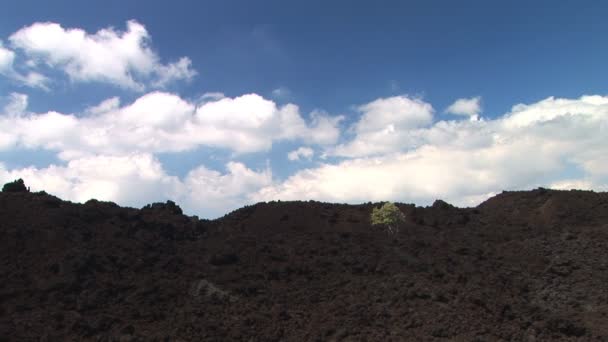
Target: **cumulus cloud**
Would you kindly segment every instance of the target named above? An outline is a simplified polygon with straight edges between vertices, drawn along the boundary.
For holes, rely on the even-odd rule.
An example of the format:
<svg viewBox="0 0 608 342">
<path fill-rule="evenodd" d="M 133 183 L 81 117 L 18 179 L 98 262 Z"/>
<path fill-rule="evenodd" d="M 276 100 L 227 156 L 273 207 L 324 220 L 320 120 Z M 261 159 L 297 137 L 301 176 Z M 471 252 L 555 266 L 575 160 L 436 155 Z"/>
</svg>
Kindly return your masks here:
<svg viewBox="0 0 608 342">
<path fill-rule="evenodd" d="M 481 97 L 477 97 L 469 98 L 464 98 L 458 99 L 448 107 L 445 111 L 447 113 L 463 116 L 468 116 L 472 120 L 477 120 L 482 110 L 481 105 Z"/>
<path fill-rule="evenodd" d="M 27 96 L 14 93 L 0 118 L 0 149 L 15 146 L 56 150 L 67 161 L 65 165 L 10 170 L 0 165 L 0 182 L 22 177 L 35 189 L 43 189 L 71 200 L 82 201 L 92 197 L 138 206 L 154 200 L 174 199 L 189 212 L 214 217 L 245 204 L 266 200 L 293 200 L 312 199 L 337 202 L 383 201 L 388 200 L 429 204 L 438 197 L 457 205 L 472 206 L 503 190 L 548 186 L 561 189 L 574 188 L 605 190 L 608 183 L 606 131 L 608 124 L 608 96 L 583 96 L 577 99 L 548 98 L 532 104 L 518 104 L 501 117 L 477 121 L 455 120 L 432 122 L 433 107 L 420 99 L 404 97 L 387 101 L 375 100 L 372 106 L 361 106 L 361 119 L 350 128 L 355 134 L 352 140 L 337 147 L 383 145 L 382 150 L 353 149 L 359 154 L 298 171 L 285 179 L 274 179 L 270 168 L 253 170 L 238 162 L 229 162 L 224 171 L 212 170 L 203 165 L 191 170 L 184 178 L 169 175 L 153 154 L 164 151 L 178 151 L 203 145 L 227 147 L 238 153 L 264 150 L 278 140 L 289 139 L 335 145 L 340 132 L 338 125 L 341 119 L 317 112 L 312 114 L 308 122 L 302 118 L 294 104 L 279 107 L 273 102 L 254 94 L 231 98 L 217 98 L 197 104 L 168 93 L 154 92 L 122 106 L 118 98 L 110 98 L 78 115 L 50 112 L 39 114 L 26 112 Z M 312 157 L 314 151 L 307 146 L 290 152 L 289 160 Z M 381 136 L 387 125 L 392 127 L 393 140 Z M 375 116 L 382 124 L 369 122 Z M 112 172 L 107 172 L 107 165 L 112 165 Z"/>
<path fill-rule="evenodd" d="M 265 170 L 257 171 L 247 168 L 243 163 L 235 162 L 229 162 L 226 166 L 226 173 L 221 173 L 202 166 L 190 171 L 183 182 L 184 193 L 182 195 L 184 206 L 192 212 L 209 212 L 216 216 L 222 215 L 245 205 L 254 203 L 252 195 L 265 186 L 272 184 L 272 173 L 268 166 Z"/>
<path fill-rule="evenodd" d="M 331 116 L 325 112 L 317 111 L 313 111 L 310 115 L 311 122 L 309 126 L 299 113 L 299 107 L 293 104 L 288 104 L 280 108 L 279 115 L 279 125 L 278 129 L 279 133 L 279 139 L 299 139 L 311 144 L 328 145 L 335 144 L 340 136 L 340 123 L 344 120 L 344 116 Z"/>
<path fill-rule="evenodd" d="M 10 170 L 0 163 L 0 183 L 5 183 L 18 178 L 24 178 L 33 191 L 43 190 L 65 199 L 77 202 L 84 202 L 92 198 L 119 203 L 123 205 L 138 207 L 156 201 L 174 200 L 180 204 L 186 212 L 213 218 L 220 216 L 245 204 L 251 203 L 250 194 L 270 183 L 272 175 L 269 169 L 259 171 L 251 170 L 241 163 L 231 162 L 226 165 L 226 173 L 210 170 L 202 166 L 190 171 L 184 179 L 167 174 L 159 161 L 150 154 L 132 154 L 124 156 L 106 156 L 102 155 L 71 160 L 64 166 L 51 165 L 45 168 L 37 168 L 33 167 Z M 111 164 L 112 172 L 107 171 Z"/>
<path fill-rule="evenodd" d="M 51 112 L 0 116 L 0 130 L 6 133 L 4 145 L 0 145 L 0 149 L 18 146 L 32 149 L 39 148 L 57 151 L 62 159 L 69 160 L 89 155 L 100 154 L 118 155 L 132 152 L 143 153 L 177 152 L 195 149 L 201 146 L 210 146 L 228 149 L 238 154 L 265 151 L 269 150 L 275 141 L 286 140 L 299 140 L 311 144 L 333 144 L 339 137 L 340 131 L 338 125 L 342 117 L 333 117 L 320 113 L 312 113 L 309 124 L 302 117 L 297 106 L 290 104 L 280 107 L 273 102 L 255 94 L 249 94 L 234 98 L 211 99 L 199 105 L 189 102 L 174 94 L 163 92 L 153 92 L 142 96 L 130 104 L 121 107 L 119 98 L 110 98 L 95 106 L 88 108 L 80 115 Z"/>
<path fill-rule="evenodd" d="M 545 122 L 550 122 L 555 119 L 570 117 L 600 119 L 605 116 L 608 103 L 608 97 L 604 96 L 594 95 L 592 96 L 583 96 L 578 99 L 570 99 L 550 97 L 536 103 L 530 105 L 524 104 L 518 104 L 513 107 L 510 113 L 506 114 L 505 121 L 506 125 L 510 128 L 524 127 Z"/>
<path fill-rule="evenodd" d="M 419 99 L 406 96 L 394 96 L 396 97 L 381 98 L 361 106 L 358 109 L 362 114 L 361 118 L 355 126 L 356 133 L 362 133 L 373 132 L 384 129 L 389 126 L 401 129 L 409 129 L 429 125 L 432 121 L 433 109 L 431 105 Z"/>
<path fill-rule="evenodd" d="M 64 71 L 73 82 L 105 82 L 129 89 L 144 90 L 148 83 L 156 87 L 163 87 L 173 81 L 190 79 L 197 74 L 192 68 L 190 59 L 183 57 L 174 63 L 162 64 L 158 55 L 149 47 L 150 35 L 142 24 L 132 20 L 127 22 L 127 31 L 118 31 L 111 27 L 102 29 L 92 34 L 78 28 L 63 28 L 60 24 L 48 22 L 32 24 L 12 34 L 9 39 L 12 45 L 23 52 L 30 60 L 31 68 L 41 64 Z M 28 76 L 32 82 L 37 78 L 43 77 L 40 73 L 35 76 Z"/>
<path fill-rule="evenodd" d="M 313 199 L 342 202 L 356 202 L 372 200 L 391 200 L 430 204 L 435 198 L 443 198 L 455 204 L 464 206 L 475 205 L 489 196 L 502 190 L 549 186 L 558 188 L 577 187 L 604 189 L 608 181 L 606 130 L 608 126 L 608 97 L 596 96 L 584 96 L 578 99 L 562 99 L 550 98 L 528 105 L 517 105 L 508 113 L 493 120 L 475 121 L 440 121 L 428 127 L 416 127 L 394 131 L 396 137 L 380 137 L 372 134 L 355 136 L 354 141 L 345 145 L 350 147 L 371 146 L 382 143 L 391 147 L 390 152 L 371 156 L 368 149 L 359 148 L 360 155 L 340 162 L 323 164 L 318 167 L 299 171 L 282 182 L 276 183 L 259 191 L 255 198 L 259 200 L 280 199 Z M 571 169 L 582 171 L 582 176 L 572 179 Z M 382 125 L 374 127 L 381 132 Z"/>
<path fill-rule="evenodd" d="M 411 201 L 420 204 L 428 203 L 438 196 L 454 201 L 458 204 L 467 204 L 467 197 L 489 192 L 499 183 L 501 175 L 490 175 L 487 169 L 473 167 L 471 159 L 465 158 L 466 153 L 459 151 L 446 151 L 436 148 L 427 147 L 418 151 L 375 158 L 360 158 L 344 161 L 337 164 L 324 164 L 319 167 L 300 171 L 283 182 L 260 190 L 256 198 L 260 200 L 280 199 L 285 200 L 312 199 L 335 202 L 359 202 L 392 200 Z M 450 164 L 450 171 L 446 168 Z M 473 179 L 477 180 L 471 185 Z"/>
<path fill-rule="evenodd" d="M 309 160 L 313 157 L 314 153 L 314 150 L 308 147 L 299 147 L 299 148 L 288 153 L 288 159 L 292 161 L 297 161 L 301 159 L 299 158 L 305 158 Z"/>
<path fill-rule="evenodd" d="M 15 56 L 14 52 L 8 49 L 3 46 L 2 41 L 0 41 L 0 72 L 1 74 L 5 74 L 12 70 L 15 57 Z"/>
<path fill-rule="evenodd" d="M 48 91 L 47 83 L 49 82 L 48 78 L 39 73 L 31 71 L 24 74 L 15 70 L 14 66 L 15 56 L 15 52 L 4 47 L 2 41 L 0 41 L 0 75 L 7 77 L 27 86 L 34 88 L 40 88 Z"/>
<path fill-rule="evenodd" d="M 0 177 L 4 181 L 19 178 L 25 179 L 32 190 L 44 190 L 68 200 L 83 202 L 93 198 L 104 200 L 116 201 L 125 205 L 132 205 L 139 204 L 143 198 L 147 201 L 160 199 L 176 190 L 178 185 L 178 180 L 165 174 L 159 162 L 150 155 L 129 155 L 127 156 L 98 156 L 72 160 L 64 166 L 51 165 L 40 169 L 33 167 L 14 170 L 8 170 L 0 165 Z M 111 164 L 112 172 L 108 172 L 108 168 Z"/>
<path fill-rule="evenodd" d="M 291 104 L 279 107 L 272 101 L 266 99 L 256 94 L 249 94 L 233 98 L 224 98 L 214 101 L 206 102 L 197 109 L 195 115 L 195 125 L 200 135 L 197 139 L 203 144 L 222 147 L 228 147 L 238 153 L 265 151 L 270 149 L 274 140 L 300 140 L 314 144 L 331 144 L 336 142 L 340 134 L 338 125 L 342 117 L 331 117 L 325 114 L 315 112 L 311 113 L 311 121 L 309 125 L 300 114 L 298 106 Z"/>
<path fill-rule="evenodd" d="M 406 137 L 407 133 L 418 128 L 425 127 L 432 123 L 434 110 L 432 106 L 420 99 L 403 95 L 379 99 L 358 107 L 361 116 L 351 129 L 357 134 L 354 139 L 348 143 L 339 145 L 327 151 L 326 154 L 344 157 L 356 157 L 372 155 L 377 155 L 394 152 L 402 148 L 404 140 L 416 140 Z"/>
</svg>

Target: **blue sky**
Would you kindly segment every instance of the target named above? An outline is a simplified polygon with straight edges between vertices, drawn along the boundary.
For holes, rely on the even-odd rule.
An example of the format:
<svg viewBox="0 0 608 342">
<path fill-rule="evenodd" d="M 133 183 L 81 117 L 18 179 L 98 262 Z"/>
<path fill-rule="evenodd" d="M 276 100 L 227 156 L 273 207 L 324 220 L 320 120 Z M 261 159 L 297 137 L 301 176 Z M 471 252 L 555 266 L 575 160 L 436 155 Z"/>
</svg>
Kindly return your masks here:
<svg viewBox="0 0 608 342">
<path fill-rule="evenodd" d="M 4 139 L 0 133 L 0 180 L 23 175 L 34 188 L 46 189 L 78 202 L 94 196 L 136 207 L 155 200 L 176 199 L 189 212 L 212 218 L 247 203 L 275 199 L 313 199 L 342 202 L 392 200 L 425 204 L 442 197 L 459 205 L 474 205 L 500 190 L 541 186 L 606 189 L 605 147 L 606 104 L 608 5 L 600 1 L 514 1 L 508 2 L 466 1 L 310 1 L 304 2 L 252 1 L 106 1 L 97 5 L 75 1 L 42 2 L 25 0 L 4 5 L 0 17 L 0 106 Z M 113 177 L 111 166 L 102 178 L 89 168 L 111 161 L 120 169 Z M 113 105 L 95 113 L 90 109 L 111 98 L 120 99 Z M 103 131 L 105 141 L 82 142 Z M 113 43 L 99 35 L 100 29 L 113 36 Z M 129 32 L 140 40 L 134 43 L 126 38 Z M 75 28 L 83 38 L 69 38 Z M 287 113 L 299 120 L 286 122 Z"/>
</svg>

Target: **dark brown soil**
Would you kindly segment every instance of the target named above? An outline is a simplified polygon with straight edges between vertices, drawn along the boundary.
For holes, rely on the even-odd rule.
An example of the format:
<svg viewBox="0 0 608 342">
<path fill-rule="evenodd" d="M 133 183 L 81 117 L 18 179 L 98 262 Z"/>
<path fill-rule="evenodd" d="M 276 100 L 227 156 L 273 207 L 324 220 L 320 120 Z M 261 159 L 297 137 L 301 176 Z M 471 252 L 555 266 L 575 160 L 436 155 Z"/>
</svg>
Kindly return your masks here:
<svg viewBox="0 0 608 342">
<path fill-rule="evenodd" d="M 459 209 L 441 201 L 427 208 L 398 204 L 408 219 L 393 236 L 369 223 L 371 210 L 380 204 L 345 205 L 310 202 L 282 202 L 264 203 L 242 208 L 218 220 L 208 221 L 182 215 L 180 208 L 170 202 L 137 209 L 119 207 L 112 203 L 90 201 L 83 205 L 66 202 L 46 194 L 21 191 L 0 193 L 0 341 L 444 341 L 608 341 L 608 193 L 553 191 L 542 189 L 524 192 L 504 192 L 475 208 Z"/>
</svg>

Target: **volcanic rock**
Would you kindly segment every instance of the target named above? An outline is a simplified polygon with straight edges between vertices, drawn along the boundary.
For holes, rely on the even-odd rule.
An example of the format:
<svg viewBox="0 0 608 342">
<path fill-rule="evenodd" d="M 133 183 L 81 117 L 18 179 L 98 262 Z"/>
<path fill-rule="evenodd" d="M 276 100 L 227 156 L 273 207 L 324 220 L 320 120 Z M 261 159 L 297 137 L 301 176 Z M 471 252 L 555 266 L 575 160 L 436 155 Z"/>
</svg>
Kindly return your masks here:
<svg viewBox="0 0 608 342">
<path fill-rule="evenodd" d="M 502 193 L 473 208 L 457 208 L 439 200 L 431 207 L 396 204 L 407 217 L 396 235 L 371 226 L 370 214 L 379 203 L 352 205 L 309 202 L 270 202 L 245 207 L 212 221 L 185 216 L 174 202 L 153 204 L 137 210 L 94 200 L 81 204 L 67 202 L 42 192 L 16 191 L 7 184 L 0 195 L 0 341 L 555 341 L 607 341 L 608 333 L 608 194 L 585 191 L 557 191 L 544 189 Z"/>
<path fill-rule="evenodd" d="M 2 189 L 2 192 L 27 192 L 29 191 L 24 182 L 21 178 L 12 182 L 8 183 L 5 184 Z"/>
</svg>

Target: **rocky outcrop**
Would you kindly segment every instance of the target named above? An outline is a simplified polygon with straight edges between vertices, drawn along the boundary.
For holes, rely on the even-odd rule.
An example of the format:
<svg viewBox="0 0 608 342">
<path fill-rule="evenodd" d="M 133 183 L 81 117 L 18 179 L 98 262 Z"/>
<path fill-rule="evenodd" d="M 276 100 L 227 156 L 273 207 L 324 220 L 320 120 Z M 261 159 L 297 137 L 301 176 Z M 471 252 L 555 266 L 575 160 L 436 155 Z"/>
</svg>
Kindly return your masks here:
<svg viewBox="0 0 608 342">
<path fill-rule="evenodd" d="M 29 192 L 29 190 L 25 185 L 24 181 L 21 179 L 19 179 L 12 182 L 8 183 L 5 184 L 2 189 L 2 192 Z"/>
</svg>

